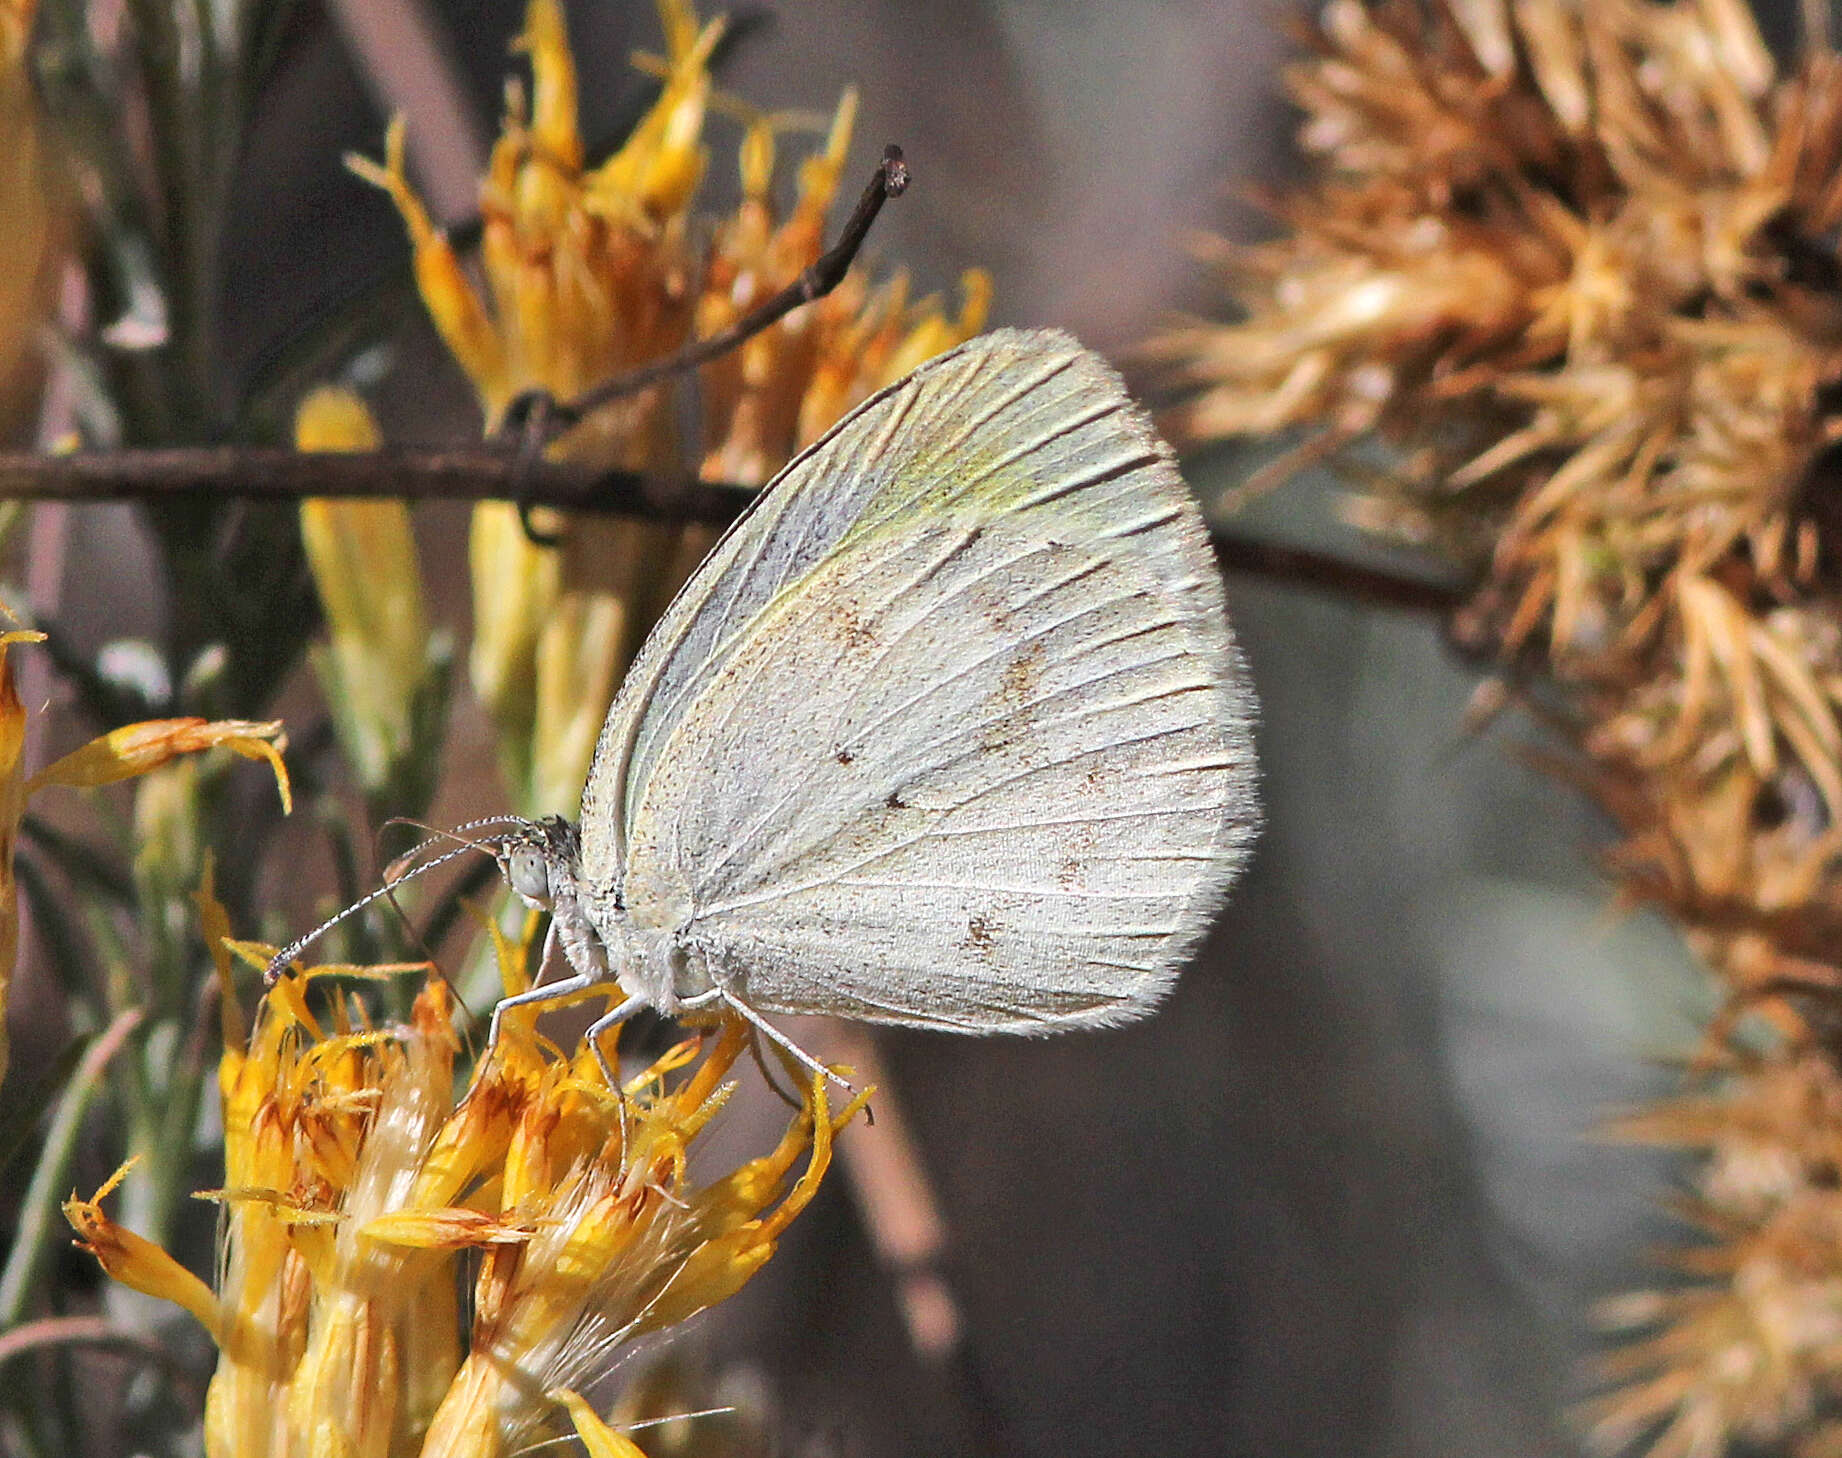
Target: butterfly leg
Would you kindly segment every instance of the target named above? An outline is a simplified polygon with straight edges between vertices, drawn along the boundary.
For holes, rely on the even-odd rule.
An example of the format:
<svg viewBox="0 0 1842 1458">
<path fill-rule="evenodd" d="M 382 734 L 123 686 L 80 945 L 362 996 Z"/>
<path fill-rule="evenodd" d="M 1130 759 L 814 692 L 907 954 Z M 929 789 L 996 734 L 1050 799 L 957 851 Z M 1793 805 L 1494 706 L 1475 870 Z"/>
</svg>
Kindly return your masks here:
<svg viewBox="0 0 1842 1458">
<path fill-rule="evenodd" d="M 802 1112 L 804 1107 L 802 1100 L 782 1087 L 781 1078 L 785 1076 L 785 1067 L 770 1066 L 762 1050 L 762 1039 L 758 1030 L 751 1027 L 749 1050 L 752 1058 L 763 1079 L 764 1084 L 778 1099 L 796 1112 Z M 780 1071 L 777 1077 L 776 1068 Z"/>
<path fill-rule="evenodd" d="M 538 968 L 533 978 L 533 988 L 543 984 L 560 943 L 560 933 L 557 921 L 553 916 L 547 926 Z"/>
<path fill-rule="evenodd" d="M 604 1034 L 616 1028 L 648 1005 L 646 998 L 635 996 L 628 998 L 591 1024 L 585 1034 L 586 1040 L 610 1087 L 618 1098 L 624 1099 L 621 1083 L 616 1070 L 602 1048 L 601 1039 Z"/>
<path fill-rule="evenodd" d="M 812 1072 L 829 1080 L 848 1093 L 854 1094 L 856 1090 L 852 1084 L 808 1054 L 787 1036 L 727 989 L 720 986 L 680 1005 L 691 1010 L 695 1004 L 706 1005 L 719 1001 L 750 1023 L 756 1030 L 785 1051 Z"/>
<path fill-rule="evenodd" d="M 632 995 L 591 1024 L 584 1035 L 590 1049 L 617 1101 L 620 1134 L 619 1163 L 624 1168 L 626 1163 L 628 1142 L 629 1106 L 618 1072 L 604 1051 L 601 1040 L 604 1034 L 616 1028 L 649 1004 L 647 999 Z"/>
<path fill-rule="evenodd" d="M 494 1006 L 490 1022 L 487 1043 L 481 1059 L 482 1064 L 496 1046 L 504 1012 L 512 1008 L 557 1001 L 579 992 L 587 991 L 603 979 L 581 973 L 552 984 L 535 986 L 523 992 L 503 999 Z"/>
</svg>

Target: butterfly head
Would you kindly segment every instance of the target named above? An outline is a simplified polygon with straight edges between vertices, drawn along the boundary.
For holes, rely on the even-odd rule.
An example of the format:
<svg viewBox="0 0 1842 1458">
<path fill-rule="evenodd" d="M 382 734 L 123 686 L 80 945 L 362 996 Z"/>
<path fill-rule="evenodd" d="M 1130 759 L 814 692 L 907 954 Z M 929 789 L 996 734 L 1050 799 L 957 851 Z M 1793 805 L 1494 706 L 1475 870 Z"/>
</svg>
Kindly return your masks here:
<svg viewBox="0 0 1842 1458">
<path fill-rule="evenodd" d="M 574 895 L 579 840 L 575 826 L 561 816 L 549 816 L 537 821 L 521 823 L 495 846 L 502 873 L 514 892 L 529 905 L 550 911 L 558 900 Z"/>
<path fill-rule="evenodd" d="M 579 862 L 579 838 L 576 826 L 558 815 L 533 822 L 519 822 L 511 832 L 494 842 L 494 852 L 507 883 L 527 905 L 552 915 L 552 929 L 577 974 L 595 980 L 609 977 L 609 954 L 600 930 L 582 901 Z"/>
</svg>

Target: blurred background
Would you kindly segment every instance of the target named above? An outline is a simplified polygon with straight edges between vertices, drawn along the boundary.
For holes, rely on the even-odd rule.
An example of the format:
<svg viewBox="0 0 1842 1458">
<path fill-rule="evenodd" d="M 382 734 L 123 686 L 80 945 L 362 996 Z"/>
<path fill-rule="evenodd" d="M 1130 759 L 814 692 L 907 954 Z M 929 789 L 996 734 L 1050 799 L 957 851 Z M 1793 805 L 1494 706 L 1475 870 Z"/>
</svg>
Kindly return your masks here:
<svg viewBox="0 0 1842 1458">
<path fill-rule="evenodd" d="M 1258 696 L 1266 833 L 1219 926 L 1161 1014 L 1129 1030 L 1032 1042 L 877 1035 L 951 1236 L 944 1268 L 965 1320 L 961 1359 L 932 1367 L 910 1351 L 889 1273 L 879 1267 L 847 1180 L 833 1179 L 760 1279 L 674 1346 L 692 1402 L 741 1391 L 772 1407 L 787 1453 L 1458 1455 L 1575 1453 L 1594 1300 L 1637 1283 L 1672 1170 L 1658 1155 L 1593 1136 L 1601 1117 L 1663 1087 L 1713 1003 L 1701 976 L 1666 926 L 1612 910 L 1593 860 L 1606 832 L 1579 797 L 1517 756 L 1536 731 L 1513 718 L 1478 735 L 1462 727 L 1477 678 L 1428 618 L 1347 601 L 1310 586 L 1231 578 L 1232 615 Z M 1269 3 L 805 0 L 751 17 L 720 84 L 760 106 L 828 109 L 848 82 L 863 94 L 846 196 L 886 140 L 904 146 L 916 182 L 875 228 L 869 256 L 910 269 L 919 292 L 950 288 L 974 264 L 994 274 L 992 323 L 1061 325 L 1132 369 L 1134 348 L 1175 312 L 1213 306 L 1185 235 L 1260 228 L 1237 190 L 1288 176 L 1292 122 L 1279 88 L 1287 12 Z M 348 149 L 376 156 L 391 110 L 412 118 L 411 173 L 439 217 L 468 215 L 523 14 L 516 0 L 328 0 L 294 6 L 232 181 L 222 306 L 229 375 L 255 376 L 291 336 L 404 259 L 403 228 L 387 199 L 340 165 Z M 160 630 L 146 527 L 133 508 L 69 508 L 58 560 L 20 556 L 13 579 L 38 611 L 56 610 L 71 654 Z M 467 382 L 413 308 L 367 388 L 388 439 L 405 443 L 474 439 L 481 423 Z M 569 3 L 586 137 L 616 138 L 647 84 L 627 56 L 661 46 L 650 4 Z M 1330 484 L 1305 478 L 1235 517 L 1235 533 L 1380 559 L 1336 520 Z M 468 640 L 465 580 L 466 508 L 431 505 L 416 512 L 433 619 Z M 502 806 L 481 711 L 462 692 L 452 712 L 449 784 L 436 799 L 435 823 Z M 27 1064 L 57 1044 L 57 992 L 28 941 L 13 1001 L 14 1060 Z M 1226 449 L 1187 465 L 1206 504 L 1258 462 Z M 733 124 L 713 120 L 712 196 L 733 197 Z M 783 1119 L 766 1099 L 732 1111 L 738 1147 Z M 323 711 L 299 683 L 281 701 L 297 740 Z M 308 924 L 314 896 L 277 883 L 267 898 Z M 48 750 L 88 736 L 53 715 Z"/>
</svg>

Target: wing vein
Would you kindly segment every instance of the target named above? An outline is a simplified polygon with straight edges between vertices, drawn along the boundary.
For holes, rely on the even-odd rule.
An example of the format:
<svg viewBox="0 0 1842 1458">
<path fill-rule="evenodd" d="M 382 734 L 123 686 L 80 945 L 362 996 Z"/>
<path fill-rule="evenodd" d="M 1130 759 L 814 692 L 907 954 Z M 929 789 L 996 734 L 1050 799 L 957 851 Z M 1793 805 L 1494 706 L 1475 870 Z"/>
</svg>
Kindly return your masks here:
<svg viewBox="0 0 1842 1458">
<path fill-rule="evenodd" d="M 1071 355 L 1050 362 L 1044 369 L 1025 378 L 1015 389 L 996 400 L 985 410 L 964 416 L 957 433 L 936 443 L 933 449 L 936 456 L 945 457 L 957 451 L 977 432 L 1032 393 L 1071 368 L 1078 358 Z"/>
<path fill-rule="evenodd" d="M 872 878 L 848 876 L 838 878 L 833 884 L 852 888 L 875 889 L 972 891 L 1035 897 L 1053 897 L 1082 900 L 1143 900 L 1160 901 L 1174 899 L 1171 891 L 1106 891 L 1089 888 L 1031 884 L 1019 885 L 980 881 L 915 880 L 904 878 Z"/>
<path fill-rule="evenodd" d="M 979 826 L 958 830 L 932 825 L 924 828 L 905 840 L 826 874 L 792 886 L 779 887 L 696 910 L 693 920 L 704 920 L 767 904 L 837 883 L 841 878 L 926 840 L 970 834 L 988 834 L 1000 829 L 1007 831 L 1073 825 L 1103 824 L 1122 820 L 1160 818 L 1177 814 L 1191 815 L 1212 809 L 1206 804 L 1144 809 L 1035 821 L 1014 822 L 1002 827 Z"/>
<path fill-rule="evenodd" d="M 752 835 L 808 790 L 807 784 L 791 776 L 779 798 L 758 812 L 743 831 L 731 838 L 730 845 L 706 870 L 706 877 L 728 866 L 739 849 L 752 845 Z M 938 599 L 923 614 L 882 646 L 877 656 L 861 675 L 865 682 L 875 679 L 875 670 L 889 657 L 896 645 L 951 598 L 1043 551 L 1039 545 L 999 563 L 944 598 Z M 940 565 L 965 548 L 971 533 L 949 548 L 942 561 L 923 569 L 909 586 L 891 588 L 878 608 L 878 614 L 899 597 L 939 570 Z M 861 740 L 930 694 L 955 680 L 934 680 L 899 707 L 858 731 Z M 833 734 L 854 702 L 854 698 L 841 705 L 831 724 Z"/>
</svg>

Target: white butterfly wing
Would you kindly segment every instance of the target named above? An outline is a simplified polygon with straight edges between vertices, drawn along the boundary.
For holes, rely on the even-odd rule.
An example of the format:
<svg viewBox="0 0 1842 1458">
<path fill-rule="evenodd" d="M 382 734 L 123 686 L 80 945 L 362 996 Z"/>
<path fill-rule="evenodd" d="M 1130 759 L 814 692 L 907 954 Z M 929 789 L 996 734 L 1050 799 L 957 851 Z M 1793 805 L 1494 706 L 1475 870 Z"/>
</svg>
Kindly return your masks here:
<svg viewBox="0 0 1842 1458">
<path fill-rule="evenodd" d="M 765 1011 L 831 1011 L 875 1020 L 983 1031 L 1129 1018 L 1156 1002 L 1197 940 L 1255 831 L 1251 710 L 1201 521 L 1173 465 L 1111 370 L 1065 335 L 1008 331 L 986 336 L 935 360 L 861 408 L 789 468 L 701 567 L 642 651 L 608 719 L 584 800 L 582 865 L 591 906 L 606 906 L 617 882 L 635 924 L 666 930 L 749 1005 Z"/>
</svg>

